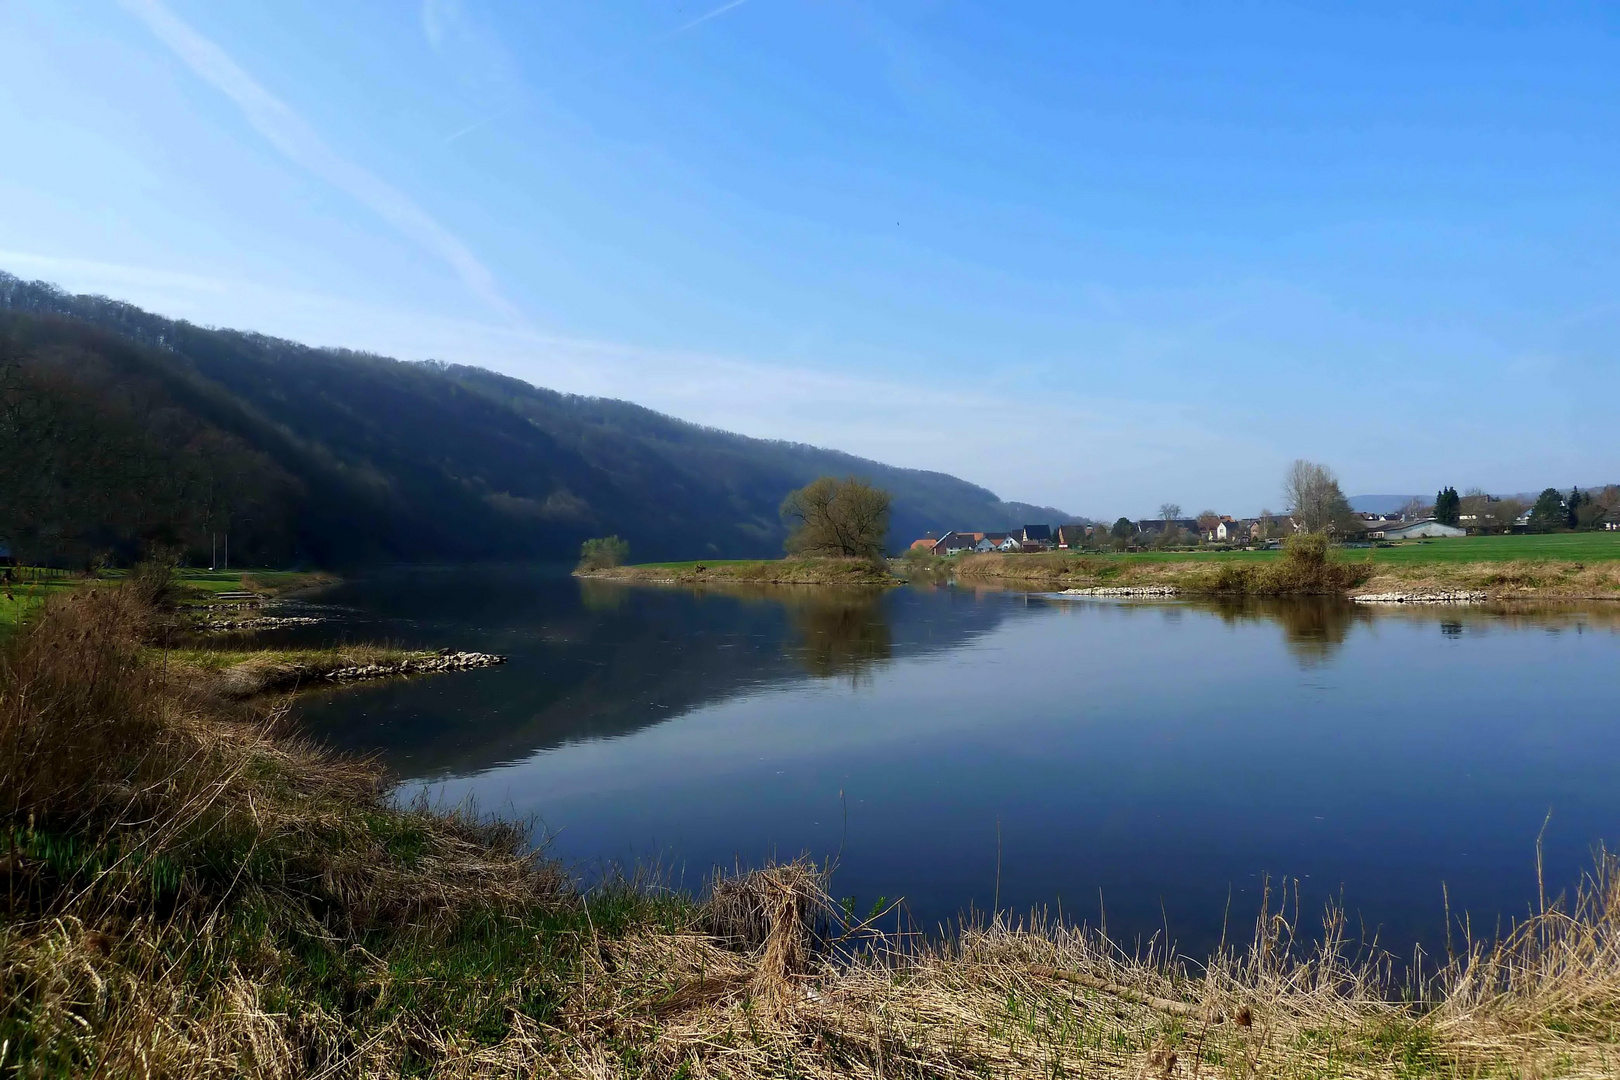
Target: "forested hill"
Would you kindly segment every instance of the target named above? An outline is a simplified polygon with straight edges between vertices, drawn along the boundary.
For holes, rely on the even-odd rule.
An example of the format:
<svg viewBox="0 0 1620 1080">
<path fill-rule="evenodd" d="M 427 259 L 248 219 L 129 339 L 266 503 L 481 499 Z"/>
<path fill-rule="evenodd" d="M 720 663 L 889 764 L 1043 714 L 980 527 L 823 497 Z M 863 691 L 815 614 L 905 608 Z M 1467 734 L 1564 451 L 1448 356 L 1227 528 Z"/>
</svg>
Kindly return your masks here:
<svg viewBox="0 0 1620 1080">
<path fill-rule="evenodd" d="M 893 548 L 932 528 L 991 528 L 1067 520 L 1061 511 L 1001 501 L 991 492 L 942 473 L 902 469 L 807 445 L 755 439 L 686 423 L 626 402 L 561 394 L 477 368 L 310 347 L 253 333 L 200 328 L 101 297 L 79 296 L 0 273 L 0 540 L 11 540 L 21 557 L 81 558 L 102 550 L 125 555 L 156 541 L 206 553 L 210 534 L 229 530 L 233 561 L 341 565 L 371 559 L 416 561 L 570 557 L 585 537 L 616 533 L 628 539 L 636 559 L 755 557 L 779 555 L 785 532 L 776 510 L 786 492 L 822 474 L 860 475 L 894 493 Z"/>
</svg>

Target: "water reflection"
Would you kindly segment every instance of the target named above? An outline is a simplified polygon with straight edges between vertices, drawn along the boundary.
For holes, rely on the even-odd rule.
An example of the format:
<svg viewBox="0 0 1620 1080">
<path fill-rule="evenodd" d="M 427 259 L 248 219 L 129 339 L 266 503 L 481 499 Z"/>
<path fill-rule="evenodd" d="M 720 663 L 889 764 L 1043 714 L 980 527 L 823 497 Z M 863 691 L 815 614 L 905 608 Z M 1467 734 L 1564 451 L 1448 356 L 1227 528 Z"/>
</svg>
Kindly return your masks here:
<svg viewBox="0 0 1620 1080">
<path fill-rule="evenodd" d="M 797 650 L 804 668 L 811 674 L 822 678 L 848 674 L 854 682 L 859 682 L 864 671 L 873 665 L 889 660 L 893 653 L 893 640 L 889 621 L 882 602 L 882 592 L 877 590 L 845 591 L 826 590 L 816 594 L 791 598 L 787 603 L 790 620 L 798 641 Z"/>
<path fill-rule="evenodd" d="M 1337 597 L 1312 596 L 1285 599 L 1271 598 L 1222 598 L 1189 602 L 1192 606 L 1212 611 L 1228 624 L 1270 622 L 1280 627 L 1289 653 L 1305 667 L 1327 663 L 1343 647 L 1356 623 L 1372 616 L 1364 607 Z"/>
<path fill-rule="evenodd" d="M 312 733 L 342 750 L 386 754 L 392 767 L 409 779 L 482 771 L 573 742 L 623 737 L 712 703 L 805 678 L 840 678 L 858 686 L 869 680 L 873 670 L 895 658 L 956 648 L 998 625 L 1013 609 L 946 590 L 885 590 L 725 584 L 694 588 L 652 587 L 568 577 L 523 567 L 481 572 L 503 584 L 451 589 L 440 572 L 399 572 L 348 584 L 332 598 L 374 616 L 300 636 L 305 643 L 330 635 L 501 652 L 512 660 L 473 679 L 417 680 L 336 688 L 311 694 L 299 703 L 302 722 Z"/>
<path fill-rule="evenodd" d="M 1263 872 L 1298 875 L 1312 898 L 1345 893 L 1356 915 L 1407 942 L 1435 933 L 1441 879 L 1457 906 L 1489 920 L 1535 896 L 1533 852 L 1549 806 L 1556 807 L 1545 845 L 1549 880 L 1567 880 L 1620 815 L 1620 793 L 1610 781 L 1620 737 L 1601 689 L 1612 677 L 1620 604 L 1368 607 L 1330 599 L 1125 602 L 943 586 L 866 591 L 754 587 L 662 588 L 570 579 L 559 571 L 500 569 L 389 574 L 348 584 L 333 598 L 362 614 L 310 633 L 499 651 L 513 658 L 505 668 L 357 687 L 302 702 L 304 723 L 321 738 L 354 751 L 380 752 L 401 775 L 562 830 L 555 850 L 569 860 L 678 858 L 696 879 L 715 862 L 841 851 L 841 893 L 902 895 L 924 925 L 997 897 L 1016 908 L 1106 895 L 1110 922 L 1128 936 L 1164 925 L 1192 950 L 1222 931 L 1222 911 L 1251 912 Z"/>
</svg>

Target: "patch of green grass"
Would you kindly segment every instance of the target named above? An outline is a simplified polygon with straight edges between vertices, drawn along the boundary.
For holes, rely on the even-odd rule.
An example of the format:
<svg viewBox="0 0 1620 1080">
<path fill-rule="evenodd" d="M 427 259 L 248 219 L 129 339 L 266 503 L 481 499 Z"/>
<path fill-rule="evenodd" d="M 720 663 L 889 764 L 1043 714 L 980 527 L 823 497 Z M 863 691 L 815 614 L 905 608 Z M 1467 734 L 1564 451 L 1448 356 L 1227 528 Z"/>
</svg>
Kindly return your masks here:
<svg viewBox="0 0 1620 1080">
<path fill-rule="evenodd" d="M 1620 532 L 1578 532 L 1569 533 L 1480 536 L 1422 541 L 1404 541 L 1392 546 L 1373 549 L 1373 562 L 1397 565 L 1525 560 L 1553 560 L 1583 562 L 1599 562 L 1620 560 Z"/>
<path fill-rule="evenodd" d="M 86 579 L 62 571 L 30 567 L 13 568 L 14 581 L 0 588 L 0 633 L 4 633 L 20 624 L 52 596 L 67 592 L 86 583 Z"/>
<path fill-rule="evenodd" d="M 127 578 L 129 571 L 120 569 L 105 570 L 96 579 L 57 569 L 19 566 L 13 570 L 15 581 L 0 588 L 0 635 L 19 625 L 52 596 L 101 583 L 117 582 Z M 181 603 L 207 603 L 218 593 L 243 591 L 276 593 L 315 585 L 332 580 L 329 575 L 299 571 L 265 570 L 232 571 L 183 568 L 173 571 L 173 580 L 180 587 Z"/>
</svg>

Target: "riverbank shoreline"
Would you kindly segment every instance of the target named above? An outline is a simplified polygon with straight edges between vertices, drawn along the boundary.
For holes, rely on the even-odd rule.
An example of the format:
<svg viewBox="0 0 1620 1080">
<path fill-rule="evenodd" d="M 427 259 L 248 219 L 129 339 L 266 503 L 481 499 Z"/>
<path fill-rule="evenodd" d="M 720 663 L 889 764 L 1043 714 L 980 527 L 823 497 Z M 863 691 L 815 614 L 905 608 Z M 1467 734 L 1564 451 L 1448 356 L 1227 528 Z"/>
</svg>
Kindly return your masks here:
<svg viewBox="0 0 1620 1080">
<path fill-rule="evenodd" d="M 573 575 L 579 578 L 657 584 L 689 585 L 715 583 L 892 587 L 903 583 L 884 564 L 863 559 L 811 558 L 788 558 L 777 560 L 735 560 L 637 564 L 575 570 Z"/>
<path fill-rule="evenodd" d="M 331 648 L 187 648 L 168 650 L 162 659 L 222 696 L 238 701 L 266 694 L 293 692 L 340 684 L 477 669 L 507 663 L 506 656 L 457 650 L 412 650 L 386 646 L 348 645 Z"/>
<path fill-rule="evenodd" d="M 1196 962 L 1155 948 L 1128 950 L 1094 930 L 998 912 L 926 939 L 879 934 L 896 912 L 886 905 L 862 917 L 832 900 L 826 868 L 801 861 L 717 876 L 698 892 L 671 889 L 659 878 L 615 878 L 588 890 L 511 824 L 398 800 L 379 766 L 315 749 L 259 705 L 222 698 L 197 670 L 164 661 L 142 638 L 151 615 L 137 596 L 109 588 L 56 604 L 0 649 L 0 773 L 6 781 L 8 907 L 0 924 L 0 1060 L 25 1072 L 179 1076 L 450 1076 L 921 1077 L 1071 1075 L 1130 1077 L 1612 1075 L 1620 1057 L 1620 882 L 1607 855 L 1576 901 L 1548 909 L 1415 983 L 1396 983 L 1382 954 L 1360 954 L 1331 913 L 1325 942 L 1294 941 L 1290 922 L 1266 904 L 1250 941 Z"/>
<path fill-rule="evenodd" d="M 1324 565 L 1336 569 L 1334 577 L 1310 572 L 1290 578 L 1271 569 L 1286 563 L 1286 557 L 1260 562 L 1199 560 L 1135 562 L 1087 556 L 1056 554 L 975 554 L 953 560 L 947 571 L 962 584 L 1015 584 L 1074 594 L 1209 597 L 1228 595 L 1282 596 L 1293 595 L 1341 595 L 1352 601 L 1391 603 L 1620 600 L 1620 561 L 1589 564 L 1556 560 L 1391 564 L 1368 563 L 1335 552 Z"/>
</svg>

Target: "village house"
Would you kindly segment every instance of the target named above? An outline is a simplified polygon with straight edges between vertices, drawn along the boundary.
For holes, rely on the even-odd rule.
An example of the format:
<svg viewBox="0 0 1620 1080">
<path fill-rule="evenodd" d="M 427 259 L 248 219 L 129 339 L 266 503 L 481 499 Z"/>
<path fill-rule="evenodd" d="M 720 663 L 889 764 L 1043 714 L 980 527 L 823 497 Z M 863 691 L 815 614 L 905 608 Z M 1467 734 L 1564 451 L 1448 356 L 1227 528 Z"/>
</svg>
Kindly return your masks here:
<svg viewBox="0 0 1620 1080">
<path fill-rule="evenodd" d="M 986 534 L 979 532 L 950 531 L 934 543 L 930 550 L 936 555 L 948 556 L 973 551 Z"/>
<path fill-rule="evenodd" d="M 1185 532 L 1195 536 L 1201 535 L 1200 528 L 1196 519 L 1144 519 L 1136 523 L 1137 534 L 1147 537 L 1154 537 L 1162 535 L 1168 528 L 1173 527 L 1179 528 Z"/>
<path fill-rule="evenodd" d="M 1044 550 L 1053 546 L 1052 531 L 1050 525 L 1025 525 L 1020 532 L 1015 535 L 1021 546 L 1022 550 Z"/>
<path fill-rule="evenodd" d="M 1000 532 L 986 532 L 975 547 L 976 551 L 983 553 L 997 551 L 1001 552 L 1018 551 L 1022 549 L 1017 538 L 1008 533 Z"/>
<path fill-rule="evenodd" d="M 1083 546 L 1085 539 L 1089 533 L 1089 527 L 1079 524 L 1066 524 L 1058 527 L 1056 531 L 1056 546 L 1060 549 L 1078 548 Z"/>
</svg>

